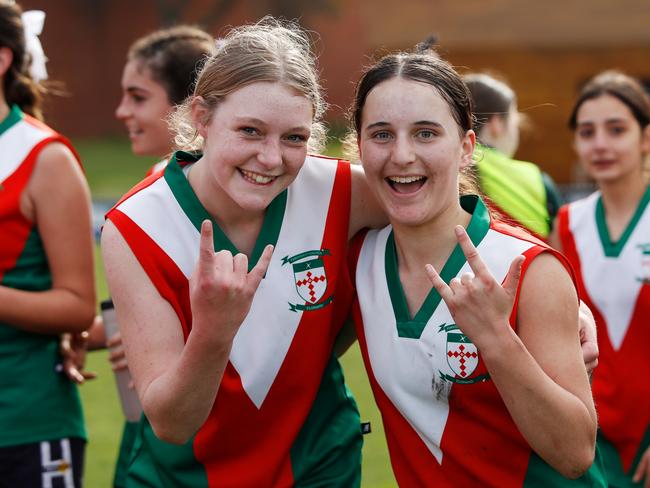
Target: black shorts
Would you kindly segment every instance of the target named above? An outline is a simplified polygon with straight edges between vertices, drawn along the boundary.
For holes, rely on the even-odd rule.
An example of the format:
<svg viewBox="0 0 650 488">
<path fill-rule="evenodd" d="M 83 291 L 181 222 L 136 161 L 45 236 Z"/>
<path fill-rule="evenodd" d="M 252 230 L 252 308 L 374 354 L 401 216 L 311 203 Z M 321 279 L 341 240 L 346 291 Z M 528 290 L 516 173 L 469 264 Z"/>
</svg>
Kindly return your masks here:
<svg viewBox="0 0 650 488">
<path fill-rule="evenodd" d="M 85 440 L 78 438 L 66 438 L 61 439 L 4 447 L 0 447 L 0 488 L 28 487 L 33 488 L 81 488 L 84 462 Z"/>
</svg>

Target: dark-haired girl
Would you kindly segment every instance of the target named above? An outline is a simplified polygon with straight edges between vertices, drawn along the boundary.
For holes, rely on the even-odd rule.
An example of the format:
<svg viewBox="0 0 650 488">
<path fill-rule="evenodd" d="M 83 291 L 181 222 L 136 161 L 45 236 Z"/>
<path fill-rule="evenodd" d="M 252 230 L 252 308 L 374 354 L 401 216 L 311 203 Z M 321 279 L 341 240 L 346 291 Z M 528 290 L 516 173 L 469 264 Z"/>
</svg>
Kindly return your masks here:
<svg viewBox="0 0 650 488">
<path fill-rule="evenodd" d="M 596 414 L 580 350 L 577 294 L 565 258 L 525 232 L 495 221 L 462 174 L 471 164 L 475 145 L 469 92 L 456 72 L 445 61 L 430 53 L 388 55 L 369 69 L 358 84 L 353 110 L 357 144 L 369 186 L 389 216 L 390 226 L 360 235 L 353 246 L 352 258 L 358 299 L 353 310 L 357 333 L 373 390 L 384 421 L 393 469 L 401 487 L 491 486 L 498 487 L 547 486 L 606 486 L 597 467 L 593 467 L 596 432 Z"/>
<path fill-rule="evenodd" d="M 650 486 L 650 381 L 647 374 L 650 370 L 650 356 L 647 351 L 650 340 L 650 189 L 647 178 L 647 160 L 650 149 L 650 100 L 638 81 L 619 72 L 608 71 L 600 74 L 587 83 L 577 100 L 570 118 L 570 126 L 574 133 L 574 147 L 585 170 L 597 183 L 598 191 L 584 199 L 561 208 L 558 218 L 558 231 L 561 247 L 577 271 L 580 293 L 593 312 L 597 321 L 600 356 L 599 365 L 594 374 L 593 387 L 594 397 L 598 407 L 600 428 L 598 442 L 605 464 L 610 485 L 615 487 Z"/>
<path fill-rule="evenodd" d="M 80 333 L 91 325 L 95 305 L 89 192 L 77 156 L 69 142 L 42 122 L 41 100 L 46 90 L 30 74 L 33 58 L 26 48 L 25 30 L 19 6 L 12 1 L 2 0 L 0 5 L 0 144 L 3 157 L 0 166 L 0 481 L 3 486 L 47 487 L 53 486 L 80 487 L 86 434 L 84 427 L 81 406 L 76 387 L 62 372 L 58 349 L 59 335 L 63 333 Z"/>
</svg>

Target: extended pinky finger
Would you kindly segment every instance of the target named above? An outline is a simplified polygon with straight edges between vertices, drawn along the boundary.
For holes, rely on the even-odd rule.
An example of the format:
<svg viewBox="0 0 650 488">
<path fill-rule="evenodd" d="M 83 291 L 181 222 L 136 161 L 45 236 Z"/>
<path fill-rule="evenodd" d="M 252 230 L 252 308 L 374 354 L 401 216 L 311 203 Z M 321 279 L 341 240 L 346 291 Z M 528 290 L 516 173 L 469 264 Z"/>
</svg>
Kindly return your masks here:
<svg viewBox="0 0 650 488">
<path fill-rule="evenodd" d="M 443 280 L 435 269 L 431 264 L 426 264 L 425 269 L 427 276 L 436 290 L 445 301 L 453 297 L 453 293 L 449 286 Z"/>
</svg>

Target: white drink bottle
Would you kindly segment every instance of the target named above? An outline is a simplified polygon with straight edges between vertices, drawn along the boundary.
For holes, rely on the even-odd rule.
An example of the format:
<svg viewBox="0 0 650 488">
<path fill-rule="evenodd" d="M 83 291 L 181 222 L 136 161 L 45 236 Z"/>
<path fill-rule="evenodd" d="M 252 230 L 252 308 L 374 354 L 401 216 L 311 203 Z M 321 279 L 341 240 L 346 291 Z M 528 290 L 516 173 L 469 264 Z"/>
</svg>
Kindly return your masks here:
<svg viewBox="0 0 650 488">
<path fill-rule="evenodd" d="M 139 399 L 135 390 L 129 387 L 132 378 L 128 369 L 114 371 L 114 372 L 122 409 L 126 419 L 130 422 L 137 422 L 140 418 L 142 412 L 142 408 Z M 112 300 L 108 299 L 100 303 L 105 333 L 107 340 L 115 335 L 118 331 L 118 325 Z"/>
</svg>

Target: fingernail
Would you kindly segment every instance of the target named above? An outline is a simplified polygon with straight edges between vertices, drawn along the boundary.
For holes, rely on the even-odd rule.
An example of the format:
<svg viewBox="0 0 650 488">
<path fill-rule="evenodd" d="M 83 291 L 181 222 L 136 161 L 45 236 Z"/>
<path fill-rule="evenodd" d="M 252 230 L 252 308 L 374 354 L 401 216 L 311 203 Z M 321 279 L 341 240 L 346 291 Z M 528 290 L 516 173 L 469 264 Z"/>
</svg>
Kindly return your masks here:
<svg viewBox="0 0 650 488">
<path fill-rule="evenodd" d="M 461 226 L 456 226 L 454 229 L 456 236 L 461 236 L 463 232 L 463 227 Z"/>
</svg>

